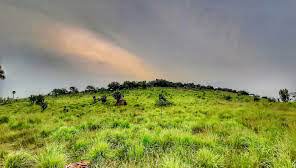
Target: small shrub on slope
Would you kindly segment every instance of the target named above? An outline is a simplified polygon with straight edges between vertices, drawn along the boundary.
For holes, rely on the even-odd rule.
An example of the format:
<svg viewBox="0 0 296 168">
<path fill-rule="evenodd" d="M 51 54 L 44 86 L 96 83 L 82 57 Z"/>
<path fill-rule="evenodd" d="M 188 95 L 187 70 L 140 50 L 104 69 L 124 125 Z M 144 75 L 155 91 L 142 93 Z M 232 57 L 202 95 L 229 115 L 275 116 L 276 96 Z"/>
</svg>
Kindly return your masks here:
<svg viewBox="0 0 296 168">
<path fill-rule="evenodd" d="M 158 105 L 156 106 L 162 106 L 160 107 L 165 106 L 169 106 L 173 104 L 171 102 L 167 100 L 166 96 L 162 93 L 163 94 L 159 94 L 159 98 L 156 104 Z"/>
<path fill-rule="evenodd" d="M 9 118 L 6 116 L 1 116 L 0 119 L 0 124 L 8 123 L 9 122 Z"/>
</svg>

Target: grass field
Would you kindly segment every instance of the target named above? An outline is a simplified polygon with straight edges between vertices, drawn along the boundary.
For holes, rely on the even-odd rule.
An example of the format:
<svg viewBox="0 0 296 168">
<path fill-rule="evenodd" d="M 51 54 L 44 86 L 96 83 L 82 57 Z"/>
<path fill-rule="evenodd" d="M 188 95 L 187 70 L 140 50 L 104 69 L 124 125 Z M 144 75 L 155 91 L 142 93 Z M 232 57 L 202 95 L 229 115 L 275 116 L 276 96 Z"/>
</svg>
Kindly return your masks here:
<svg viewBox="0 0 296 168">
<path fill-rule="evenodd" d="M 103 93 L 70 95 L 55 97 L 45 97 L 49 107 L 42 113 L 39 106 L 30 104 L 28 100 L 24 99 L 5 105 L 0 105 L 0 167 L 24 167 L 59 168 L 67 164 L 84 160 L 90 160 L 93 167 L 160 167 L 167 168 L 190 167 L 279 167 L 288 168 L 296 167 L 296 103 L 272 103 L 265 99 L 254 101 L 253 97 L 218 91 L 210 91 L 161 88 L 122 90 L 128 105 L 119 107 L 114 105 L 115 101 L 109 92 Z M 157 96 L 163 91 L 174 105 L 166 107 L 156 107 Z M 93 104 L 92 95 L 100 96 L 104 94 L 108 95 L 108 104 Z M 231 100 L 224 98 L 228 95 L 231 96 Z M 65 105 L 68 111 L 63 109 Z"/>
</svg>

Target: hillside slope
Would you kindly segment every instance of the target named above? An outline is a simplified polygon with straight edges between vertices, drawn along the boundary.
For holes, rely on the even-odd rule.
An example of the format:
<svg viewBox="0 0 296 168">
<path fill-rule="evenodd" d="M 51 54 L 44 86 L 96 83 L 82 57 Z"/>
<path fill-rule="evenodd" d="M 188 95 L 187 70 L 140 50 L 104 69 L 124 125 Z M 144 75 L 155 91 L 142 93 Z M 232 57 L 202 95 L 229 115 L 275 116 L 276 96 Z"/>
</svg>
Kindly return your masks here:
<svg viewBox="0 0 296 168">
<path fill-rule="evenodd" d="M 14 161 L 20 162 L 25 159 L 27 167 L 62 167 L 68 163 L 76 162 L 82 160 L 90 160 L 95 167 L 229 167 L 296 167 L 296 103 L 272 103 L 265 99 L 254 101 L 253 97 L 236 95 L 238 94 L 219 91 L 191 90 L 164 88 L 148 88 L 122 91 L 128 104 L 127 106 L 115 106 L 115 100 L 111 97 L 111 92 L 91 94 L 82 94 L 53 97 L 45 97 L 49 107 L 42 113 L 39 106 L 30 104 L 26 99 L 5 105 L 0 105 L 0 166 L 9 165 Z M 159 95 L 162 91 L 173 104 L 167 107 L 157 107 L 156 102 Z M 108 94 L 108 100 L 106 104 L 97 103 L 93 104 L 92 95 L 100 96 Z"/>
</svg>

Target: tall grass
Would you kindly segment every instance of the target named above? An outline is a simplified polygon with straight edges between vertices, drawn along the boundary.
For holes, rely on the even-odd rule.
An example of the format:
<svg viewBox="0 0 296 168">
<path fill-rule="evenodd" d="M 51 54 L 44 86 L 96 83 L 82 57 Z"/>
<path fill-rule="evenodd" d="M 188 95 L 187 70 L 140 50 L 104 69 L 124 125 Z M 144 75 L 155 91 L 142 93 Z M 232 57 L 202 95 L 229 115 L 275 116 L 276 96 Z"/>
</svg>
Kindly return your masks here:
<svg viewBox="0 0 296 168">
<path fill-rule="evenodd" d="M 0 167 L 35 167 L 56 168 L 63 167 L 67 164 L 84 160 L 90 161 L 93 167 L 202 167 L 283 167 L 292 168 L 296 166 L 296 103 L 276 103 L 263 99 L 256 101 L 251 97 L 219 91 L 193 90 L 162 88 L 150 88 L 148 89 L 122 90 L 128 105 L 123 107 L 114 106 L 115 100 L 111 97 L 112 93 L 106 92 L 91 94 L 87 93 L 68 96 L 46 97 L 48 104 L 48 109 L 42 113 L 37 105 L 33 105 L 26 99 L 0 106 Z M 168 106 L 159 106 L 155 105 L 160 93 L 165 93 L 172 104 Z M 100 103 L 94 104 L 92 98 L 95 94 L 97 96 L 108 95 L 108 102 L 104 104 Z M 67 112 L 63 109 L 67 106 Z"/>
</svg>

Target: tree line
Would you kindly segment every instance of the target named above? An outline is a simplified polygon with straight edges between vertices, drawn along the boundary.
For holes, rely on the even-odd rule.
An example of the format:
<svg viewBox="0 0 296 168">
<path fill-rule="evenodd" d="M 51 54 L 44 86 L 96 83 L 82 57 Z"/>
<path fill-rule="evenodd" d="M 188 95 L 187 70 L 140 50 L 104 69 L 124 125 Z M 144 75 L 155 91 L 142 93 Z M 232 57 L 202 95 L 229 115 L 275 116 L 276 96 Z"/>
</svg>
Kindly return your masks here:
<svg viewBox="0 0 296 168">
<path fill-rule="evenodd" d="M 174 82 L 163 79 L 155 79 L 157 80 L 149 81 L 125 81 L 121 83 L 117 82 L 112 82 L 107 85 L 107 88 L 101 87 L 96 87 L 91 85 L 87 86 L 84 90 L 80 91 L 79 91 L 77 87 L 72 86 L 68 90 L 64 88 L 58 89 L 54 89 L 47 95 L 53 96 L 57 96 L 70 94 L 85 93 L 95 93 L 105 91 L 117 91 L 131 89 L 143 89 L 155 87 L 172 88 L 180 88 L 198 90 L 204 90 L 221 91 L 233 93 L 235 93 L 242 96 L 253 96 L 255 100 L 256 99 L 264 98 L 269 100 L 269 101 L 273 102 L 277 101 L 276 99 L 267 97 L 265 96 L 261 97 L 257 95 L 255 95 L 243 90 L 236 90 L 227 88 L 215 87 L 214 87 L 210 85 L 204 85 L 192 83 L 190 83 Z"/>
<path fill-rule="evenodd" d="M 182 88 L 186 89 L 205 90 L 211 90 L 224 91 L 233 93 L 237 93 L 241 95 L 253 95 L 248 92 L 242 90 L 238 91 L 233 89 L 226 88 L 222 88 L 218 87 L 216 88 L 210 85 L 205 86 L 205 85 L 196 84 L 192 83 L 172 82 L 167 80 L 161 79 L 155 79 L 157 80 L 149 81 L 125 81 L 122 83 L 116 82 L 112 82 L 107 85 L 107 88 L 101 87 L 101 88 L 90 85 L 85 88 L 84 90 L 80 91 L 79 91 L 77 87 L 71 86 L 68 90 L 64 88 L 58 89 L 53 89 L 48 95 L 52 96 L 56 96 L 69 94 L 84 93 L 94 93 L 104 91 L 114 91 L 132 89 L 143 89 L 155 87 L 172 88 Z"/>
<path fill-rule="evenodd" d="M 203 90 L 226 91 L 224 92 L 236 93 L 240 95 L 251 96 L 255 96 L 253 97 L 257 99 L 261 97 L 260 96 L 252 94 L 246 91 L 242 90 L 236 90 L 227 88 L 215 87 L 208 85 L 207 86 L 198 84 L 190 83 L 175 82 L 169 81 L 162 79 L 155 79 L 157 80 L 149 81 L 150 82 L 144 81 L 126 81 L 122 83 L 117 82 L 113 82 L 109 83 L 107 88 L 98 88 L 91 85 L 87 86 L 85 90 L 80 92 L 88 93 L 89 92 L 112 91 L 128 89 L 136 89 L 140 88 L 142 89 L 154 87 L 162 87 L 181 88 L 192 89 Z M 283 102 L 296 101 L 296 92 L 292 93 L 291 93 L 286 89 L 280 89 L 279 94 L 280 98 L 277 100 L 273 98 L 269 98 L 265 96 L 260 98 L 265 98 L 271 101 L 281 101 Z M 64 88 L 60 89 L 53 89 L 48 95 L 56 96 L 69 94 L 73 94 L 80 93 L 77 87 L 72 86 L 68 90 Z M 5 72 L 0 64 L 0 79 L 2 80 L 6 79 Z M 12 92 L 13 96 L 13 100 L 16 93 L 16 90 Z M 0 103 L 5 100 L 2 97 Z"/>
</svg>

